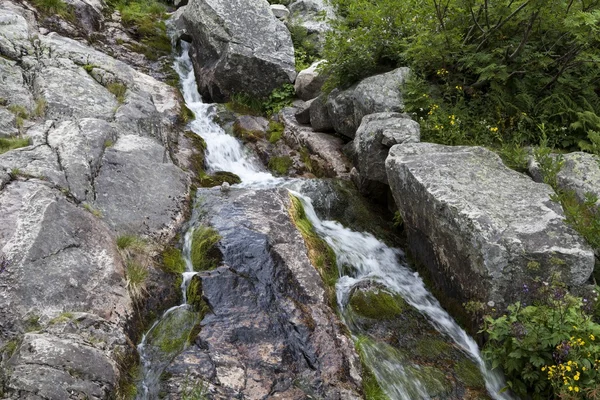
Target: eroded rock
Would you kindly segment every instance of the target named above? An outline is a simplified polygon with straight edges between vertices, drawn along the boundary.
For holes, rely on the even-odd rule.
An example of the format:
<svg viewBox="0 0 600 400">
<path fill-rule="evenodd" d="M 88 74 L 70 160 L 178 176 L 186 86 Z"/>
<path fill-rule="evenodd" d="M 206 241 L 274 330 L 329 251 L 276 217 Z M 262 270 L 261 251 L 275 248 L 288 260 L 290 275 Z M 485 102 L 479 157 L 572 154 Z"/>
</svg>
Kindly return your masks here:
<svg viewBox="0 0 600 400">
<path fill-rule="evenodd" d="M 591 249 L 575 231 L 566 225 L 561 207 L 551 200 L 552 190 L 548 185 L 536 183 L 527 177 L 504 166 L 497 155 L 481 147 L 451 147 L 427 143 L 397 145 L 391 148 L 386 164 L 388 180 L 407 231 L 409 247 L 416 258 L 429 269 L 436 284 L 451 296 L 461 301 L 476 300 L 485 302 L 492 301 L 499 305 L 517 301 L 523 294 L 522 283 L 538 278 L 550 283 L 552 274 L 558 273 L 566 284 L 576 287 L 586 283 L 594 267 L 594 255 Z"/>
</svg>

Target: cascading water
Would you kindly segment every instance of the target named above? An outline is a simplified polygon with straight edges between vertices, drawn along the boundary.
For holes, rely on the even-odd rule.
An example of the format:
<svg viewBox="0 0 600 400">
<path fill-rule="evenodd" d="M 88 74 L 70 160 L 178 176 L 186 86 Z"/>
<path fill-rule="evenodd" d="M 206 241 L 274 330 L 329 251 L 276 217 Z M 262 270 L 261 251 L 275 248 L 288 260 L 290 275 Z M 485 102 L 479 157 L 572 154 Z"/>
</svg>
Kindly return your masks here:
<svg viewBox="0 0 600 400">
<path fill-rule="evenodd" d="M 449 337 L 478 364 L 485 380 L 487 389 L 494 399 L 510 399 L 507 394 L 498 394 L 503 386 L 502 379 L 488 371 L 480 356 L 477 345 L 452 319 L 441 307 L 439 303 L 427 290 L 418 275 L 399 262 L 400 250 L 389 247 L 371 235 L 352 231 L 333 221 L 321 221 L 316 214 L 309 199 L 298 193 L 293 193 L 302 200 L 307 215 L 319 235 L 330 245 L 337 255 L 339 265 L 352 265 L 352 276 L 342 276 L 336 286 L 337 298 L 342 317 L 347 306 L 351 290 L 359 283 L 365 281 L 378 282 L 392 292 L 399 294 L 411 305 L 424 314 L 436 329 Z M 189 43 L 181 42 L 181 56 L 176 58 L 174 66 L 180 77 L 185 105 L 195 114 L 195 120 L 189 124 L 189 129 L 203 138 L 207 145 L 205 161 L 208 172 L 227 171 L 237 174 L 243 182 L 237 186 L 256 188 L 279 186 L 299 188 L 288 180 L 272 177 L 237 139 L 225 133 L 221 127 L 212 120 L 212 105 L 203 103 L 198 91 L 189 52 Z M 161 346 L 156 344 L 161 336 L 172 336 L 186 338 L 196 322 L 193 311 L 187 303 L 187 289 L 194 274 L 190 255 L 193 230 L 193 223 L 197 218 L 195 209 L 185 236 L 182 254 L 186 265 L 186 271 L 182 273 L 182 304 L 168 310 L 157 320 L 143 337 L 138 349 L 141 358 L 143 378 L 137 399 L 152 399 L 157 397 L 160 376 L 169 363 L 186 345 L 186 340 L 174 351 L 159 351 Z M 363 355 L 370 360 L 369 364 L 381 387 L 391 399 L 429 398 L 418 380 L 408 374 L 404 366 L 388 358 L 385 348 L 371 346 Z M 169 327 L 173 324 L 184 332 L 170 332 Z"/>
<path fill-rule="evenodd" d="M 326 241 L 336 254 L 338 265 L 350 265 L 354 276 L 342 276 L 336 284 L 337 301 L 342 317 L 348 304 L 351 290 L 363 281 L 376 282 L 392 292 L 398 294 L 408 303 L 426 316 L 436 329 L 448 336 L 467 354 L 477 363 L 485 380 L 487 390 L 494 399 L 510 399 L 509 394 L 499 394 L 504 385 L 502 377 L 489 371 L 481 358 L 478 346 L 441 306 L 435 297 L 426 289 L 423 281 L 417 274 L 398 261 L 402 250 L 391 248 L 371 235 L 350 230 L 335 221 L 321 221 L 314 209 L 310 199 L 296 192 L 291 192 L 302 201 L 306 215 L 313 225 L 317 233 Z M 403 365 L 394 365 L 379 348 L 373 347 L 364 355 L 374 361 L 374 373 L 383 390 L 393 399 L 412 400 L 415 392 L 422 398 L 428 398 L 425 391 L 415 382 L 408 379 L 398 379 L 400 375 L 405 376 Z M 411 391 L 401 385 L 407 383 L 414 386 Z"/>
</svg>

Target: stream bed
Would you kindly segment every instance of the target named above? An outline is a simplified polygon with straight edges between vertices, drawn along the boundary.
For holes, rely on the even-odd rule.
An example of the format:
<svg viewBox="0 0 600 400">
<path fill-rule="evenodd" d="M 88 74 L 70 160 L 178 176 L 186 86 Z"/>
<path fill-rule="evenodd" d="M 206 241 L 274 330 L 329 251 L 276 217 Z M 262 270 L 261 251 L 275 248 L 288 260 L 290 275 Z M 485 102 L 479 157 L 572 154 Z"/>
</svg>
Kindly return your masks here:
<svg viewBox="0 0 600 400">
<path fill-rule="evenodd" d="M 237 174 L 243 181 L 223 194 L 218 188 L 200 189 L 181 245 L 186 267 L 181 279 L 182 303 L 167 310 L 144 335 L 138 347 L 143 370 L 137 399 L 155 399 L 173 393 L 198 395 L 190 398 L 335 398 L 360 398 L 358 370 L 364 369 L 362 388 L 393 399 L 445 399 L 478 398 L 509 399 L 508 394 L 500 393 L 504 385 L 502 378 L 488 370 L 474 341 L 456 323 L 427 289 L 418 274 L 408 266 L 400 249 L 392 248 L 371 234 L 354 231 L 336 221 L 324 220 L 312 202 L 332 184 L 318 180 L 283 179 L 272 176 L 238 140 L 224 132 L 213 119 L 211 105 L 203 103 L 197 89 L 187 44 L 182 41 L 181 52 L 175 62 L 186 104 L 196 117 L 188 128 L 206 141 L 206 172 L 227 171 Z M 324 301 L 326 292 L 316 270 L 294 254 L 306 253 L 305 243 L 289 218 L 288 209 L 291 196 L 300 201 L 305 215 L 316 233 L 334 252 L 340 276 L 333 288 L 338 318 Z M 213 229 L 219 240 L 219 261 L 216 269 L 198 271 L 193 262 L 194 231 Z M 203 299 L 200 303 L 196 297 L 200 289 Z"/>
</svg>

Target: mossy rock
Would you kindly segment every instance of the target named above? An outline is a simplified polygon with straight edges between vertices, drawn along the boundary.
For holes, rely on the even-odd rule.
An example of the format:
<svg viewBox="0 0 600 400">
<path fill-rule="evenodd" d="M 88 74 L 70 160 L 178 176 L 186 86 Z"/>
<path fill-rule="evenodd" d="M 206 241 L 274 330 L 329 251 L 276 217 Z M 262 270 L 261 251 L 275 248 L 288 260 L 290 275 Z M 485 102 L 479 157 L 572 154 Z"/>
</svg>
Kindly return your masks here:
<svg viewBox="0 0 600 400">
<path fill-rule="evenodd" d="M 198 323 L 200 319 L 199 313 L 187 308 L 175 308 L 163 317 L 152 330 L 148 332 L 146 342 L 147 346 L 151 347 L 152 357 L 164 360 L 171 358 L 183 350 L 188 342 L 188 338 L 191 331 Z"/>
<path fill-rule="evenodd" d="M 174 247 L 167 247 L 162 254 L 162 262 L 161 267 L 165 272 L 181 274 L 185 271 L 185 261 L 180 250 Z"/>
<path fill-rule="evenodd" d="M 293 164 L 292 159 L 288 156 L 275 156 L 270 159 L 268 163 L 268 167 L 270 170 L 278 175 L 286 175 Z"/>
<path fill-rule="evenodd" d="M 233 132 L 234 136 L 238 138 L 244 142 L 254 143 L 261 139 L 265 139 L 265 131 L 257 129 L 245 129 L 242 125 L 238 119 L 233 125 Z"/>
<path fill-rule="evenodd" d="M 403 299 L 398 295 L 394 295 L 383 290 L 377 289 L 362 290 L 358 289 L 353 292 L 349 303 L 352 310 L 361 316 L 372 319 L 387 320 L 396 318 L 406 311 L 407 305 Z"/>
<path fill-rule="evenodd" d="M 224 171 L 219 171 L 210 175 L 203 173 L 199 176 L 199 182 L 200 186 L 205 187 L 210 187 L 219 186 L 226 182 L 232 185 L 241 183 L 241 178 L 237 175 L 233 173 Z"/>
<path fill-rule="evenodd" d="M 481 389 L 485 389 L 485 382 L 478 367 L 476 363 L 469 359 L 462 359 L 457 362 L 454 369 L 459 380 L 463 382 L 467 386 L 472 388 Z"/>
<path fill-rule="evenodd" d="M 218 248 L 217 244 L 221 238 L 217 231 L 209 227 L 201 226 L 194 229 L 192 236 L 191 257 L 192 264 L 195 271 L 207 271 L 215 268 L 221 263 L 222 255 Z"/>
</svg>

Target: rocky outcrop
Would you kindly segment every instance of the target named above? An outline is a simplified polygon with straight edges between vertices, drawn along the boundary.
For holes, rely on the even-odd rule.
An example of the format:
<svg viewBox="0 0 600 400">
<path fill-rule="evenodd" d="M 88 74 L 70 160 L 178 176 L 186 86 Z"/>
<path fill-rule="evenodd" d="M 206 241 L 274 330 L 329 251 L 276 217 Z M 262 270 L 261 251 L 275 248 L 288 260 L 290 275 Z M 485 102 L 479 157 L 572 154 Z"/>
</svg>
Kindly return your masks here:
<svg viewBox="0 0 600 400">
<path fill-rule="evenodd" d="M 386 112 L 367 115 L 363 118 L 352 143 L 356 157 L 356 166 L 360 175 L 358 188 L 364 193 L 369 191 L 370 182 L 374 181 L 384 185 L 388 185 L 385 163 L 390 147 L 396 144 L 409 143 L 418 143 L 420 139 L 420 129 L 419 124 L 411 119 L 407 114 L 391 113 Z"/>
<path fill-rule="evenodd" d="M 344 335 L 339 320 L 326 302 L 326 290 L 316 269 L 311 265 L 303 239 L 291 220 L 287 209 L 291 206 L 287 190 L 234 190 L 222 195 L 218 189 L 202 191 L 203 207 L 212 211 L 199 222 L 217 229 L 220 236 L 219 248 L 223 254 L 223 263 L 215 270 L 201 274 L 202 294 L 211 310 L 202 321 L 200 331 L 192 341 L 192 345 L 182 352 L 167 369 L 162 390 L 168 395 L 173 395 L 183 389 L 200 383 L 215 398 L 284 399 L 327 398 L 359 399 L 359 362 L 350 339 Z"/>
<path fill-rule="evenodd" d="M 309 119 L 311 126 L 315 131 L 324 132 L 333 132 L 333 124 L 330 118 L 326 104 L 327 99 L 325 95 L 321 95 L 313 100 L 309 106 Z"/>
<path fill-rule="evenodd" d="M 350 138 L 354 138 L 356 131 L 360 125 L 363 117 L 369 114 L 384 112 L 403 112 L 404 106 L 401 87 L 408 77 L 410 72 L 408 68 L 403 67 L 390 72 L 366 78 L 350 88 L 342 91 L 336 90 L 332 91 L 326 101 L 329 118 L 336 132 Z"/>
<path fill-rule="evenodd" d="M 23 134 L 23 147 L 0 153 L 0 340 L 0 381 L 5 399 L 113 398 L 125 374 L 123 360 L 134 351 L 135 330 L 140 328 L 140 302 L 134 307 L 131 292 L 133 283 L 114 239 L 122 233 L 170 239 L 179 227 L 186 208 L 189 177 L 170 160 L 180 133 L 175 121 L 180 109 L 177 92 L 172 88 L 116 59 L 79 42 L 39 28 L 32 12 L 9 1 L 0 1 L 0 135 Z M 143 264 L 150 276 L 157 275 L 150 265 Z M 103 7 L 102 3 L 85 2 L 86 7 Z M 80 2 L 74 3 L 77 15 Z"/>
<path fill-rule="evenodd" d="M 193 38 L 191 54 L 200 93 L 205 99 L 220 102 L 227 101 L 233 93 L 244 92 L 252 96 L 265 97 L 274 89 L 285 83 L 292 83 L 296 75 L 293 46 L 289 32 L 283 23 L 276 18 L 271 11 L 267 1 L 234 0 L 193 0 L 186 6 L 183 16 L 187 31 Z"/>
<path fill-rule="evenodd" d="M 416 259 L 428 268 L 436 284 L 451 296 L 462 301 L 474 300 L 486 302 L 490 301 L 500 305 L 515 301 L 523 297 L 523 283 L 536 278 L 549 282 L 554 273 L 558 273 L 566 284 L 575 287 L 586 283 L 594 267 L 594 253 L 575 231 L 566 225 L 561 207 L 551 200 L 552 190 L 548 185 L 536 183 L 527 177 L 504 166 L 497 155 L 481 147 L 451 147 L 426 143 L 397 145 L 392 148 L 386 161 L 388 180 L 407 231 L 409 246 Z"/>
<path fill-rule="evenodd" d="M 290 17 L 290 22 L 295 25 L 299 25 L 306 29 L 308 34 L 316 34 L 320 41 L 323 41 L 325 33 L 331 29 L 331 27 L 328 20 L 337 18 L 335 12 L 332 6 L 325 0 L 296 0 L 288 6 L 291 14 Z"/>
<path fill-rule="evenodd" d="M 579 152 L 560 155 L 562 166 L 556 177 L 558 186 L 564 190 L 573 190 L 580 202 L 585 202 L 587 194 L 590 194 L 600 198 L 600 157 L 592 154 Z M 532 157 L 529 163 L 529 172 L 537 182 L 543 182 L 544 177 L 539 165 Z M 600 199 L 596 204 L 600 207 Z"/>
<path fill-rule="evenodd" d="M 323 85 L 327 77 L 316 69 L 327 61 L 321 60 L 312 64 L 310 67 L 299 72 L 296 78 L 294 85 L 296 96 L 305 101 L 308 101 L 318 96 Z"/>
</svg>

